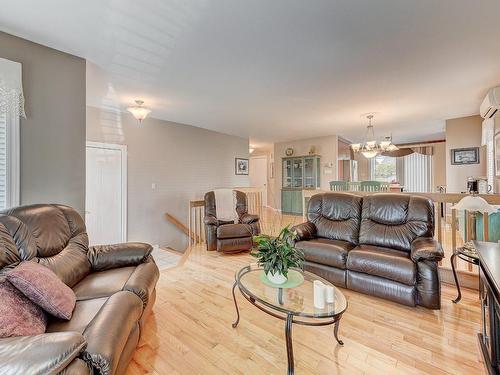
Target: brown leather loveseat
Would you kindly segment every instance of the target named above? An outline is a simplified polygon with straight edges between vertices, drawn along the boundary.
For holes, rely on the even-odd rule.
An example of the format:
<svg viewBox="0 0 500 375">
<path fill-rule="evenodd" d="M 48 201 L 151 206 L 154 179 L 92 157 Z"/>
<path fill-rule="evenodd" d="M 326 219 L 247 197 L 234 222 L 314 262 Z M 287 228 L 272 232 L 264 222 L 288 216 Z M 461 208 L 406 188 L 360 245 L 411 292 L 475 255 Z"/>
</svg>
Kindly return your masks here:
<svg viewBox="0 0 500 375">
<path fill-rule="evenodd" d="M 46 334 L 0 339 L 0 374 L 52 373 L 77 374 L 123 374 L 138 344 L 142 328 L 155 300 L 155 287 L 160 274 L 151 254 L 152 248 L 149 244 L 133 243 L 89 247 L 85 225 L 80 215 L 68 206 L 43 204 L 20 207 L 3 212 L 0 217 L 0 278 L 22 261 L 34 261 L 49 267 L 66 284 L 72 288 L 76 295 L 77 301 L 71 320 L 67 321 L 49 317 Z"/>
<path fill-rule="evenodd" d="M 432 201 L 424 197 L 400 194 L 377 194 L 361 196 L 347 193 L 325 193 L 314 195 L 309 202 L 307 212 L 307 222 L 294 227 L 298 235 L 296 247 L 303 250 L 305 255 L 305 268 L 329 280 L 336 285 L 411 306 L 419 305 L 432 309 L 440 309 L 440 283 L 437 264 L 444 256 L 441 245 L 433 239 L 434 231 L 434 207 Z"/>
</svg>

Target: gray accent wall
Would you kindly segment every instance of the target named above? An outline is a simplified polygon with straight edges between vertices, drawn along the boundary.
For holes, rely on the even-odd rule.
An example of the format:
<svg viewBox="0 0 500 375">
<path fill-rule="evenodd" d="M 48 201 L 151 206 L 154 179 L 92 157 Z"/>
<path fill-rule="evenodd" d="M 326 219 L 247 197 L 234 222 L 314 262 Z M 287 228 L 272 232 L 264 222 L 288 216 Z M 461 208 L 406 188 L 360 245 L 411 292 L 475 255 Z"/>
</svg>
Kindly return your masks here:
<svg viewBox="0 0 500 375">
<path fill-rule="evenodd" d="M 25 107 L 27 118 L 21 120 L 20 156 L 21 160 L 20 171 L 21 175 L 20 198 L 23 205 L 35 203 L 60 203 L 70 205 L 83 214 L 85 205 L 85 162 L 86 94 L 86 60 L 7 34 L 0 31 L 0 57 L 22 63 L 23 86 L 26 103 Z"/>
<path fill-rule="evenodd" d="M 188 202 L 192 199 L 202 199 L 206 191 L 223 187 L 248 186 L 248 176 L 235 176 L 235 157 L 249 158 L 249 140 L 187 125 L 148 118 L 141 125 L 128 113 L 122 113 L 116 110 L 87 107 L 87 140 L 99 142 L 128 145 L 128 241 L 142 241 L 163 246 L 168 246 L 181 251 L 187 247 L 187 237 L 163 217 L 167 211 L 187 226 L 188 220 Z M 152 184 L 156 184 L 156 188 L 152 189 Z"/>
</svg>

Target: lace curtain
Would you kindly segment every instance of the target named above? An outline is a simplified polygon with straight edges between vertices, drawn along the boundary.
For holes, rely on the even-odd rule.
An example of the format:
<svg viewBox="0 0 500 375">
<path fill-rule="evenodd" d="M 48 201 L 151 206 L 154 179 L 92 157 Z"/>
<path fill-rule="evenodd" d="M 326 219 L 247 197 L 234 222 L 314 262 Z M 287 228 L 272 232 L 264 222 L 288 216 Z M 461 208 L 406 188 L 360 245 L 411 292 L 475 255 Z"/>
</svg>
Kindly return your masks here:
<svg viewBox="0 0 500 375">
<path fill-rule="evenodd" d="M 20 117 L 26 118 L 24 107 L 24 98 L 22 86 L 22 75 L 21 71 L 22 67 L 20 63 L 14 62 L 6 59 L 0 58 L 0 113 L 8 113 Z"/>
</svg>

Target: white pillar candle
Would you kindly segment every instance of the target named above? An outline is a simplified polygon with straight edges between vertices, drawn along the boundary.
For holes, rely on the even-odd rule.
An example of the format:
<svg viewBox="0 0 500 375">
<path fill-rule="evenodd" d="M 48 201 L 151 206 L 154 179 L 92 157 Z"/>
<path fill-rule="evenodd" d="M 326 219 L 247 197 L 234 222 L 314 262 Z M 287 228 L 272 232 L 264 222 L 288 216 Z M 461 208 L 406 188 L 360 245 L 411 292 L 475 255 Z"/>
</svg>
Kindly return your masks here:
<svg viewBox="0 0 500 375">
<path fill-rule="evenodd" d="M 313 283 L 314 293 L 314 306 L 319 309 L 323 309 L 325 306 L 325 286 L 321 281 L 317 280 L 316 279 Z"/>
<path fill-rule="evenodd" d="M 326 296 L 326 303 L 333 303 L 334 301 L 334 287 L 332 286 L 327 286 L 329 285 L 325 286 Z"/>
</svg>

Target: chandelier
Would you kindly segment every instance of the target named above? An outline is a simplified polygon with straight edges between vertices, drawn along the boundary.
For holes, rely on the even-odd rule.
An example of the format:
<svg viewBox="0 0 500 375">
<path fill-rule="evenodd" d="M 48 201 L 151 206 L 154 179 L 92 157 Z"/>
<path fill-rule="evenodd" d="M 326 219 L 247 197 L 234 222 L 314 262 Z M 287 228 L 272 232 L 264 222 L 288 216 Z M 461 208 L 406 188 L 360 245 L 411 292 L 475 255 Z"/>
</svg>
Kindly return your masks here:
<svg viewBox="0 0 500 375">
<path fill-rule="evenodd" d="M 365 138 L 365 142 L 361 144 L 360 143 L 352 144 L 351 145 L 352 150 L 356 153 L 360 153 L 367 158 L 372 158 L 378 155 L 383 152 L 388 151 L 393 151 L 398 150 L 398 147 L 392 143 L 392 136 L 386 136 L 383 141 L 377 142 L 376 140 L 372 123 L 372 120 L 374 116 L 372 113 L 366 116 L 369 122 L 366 133 Z"/>
</svg>

